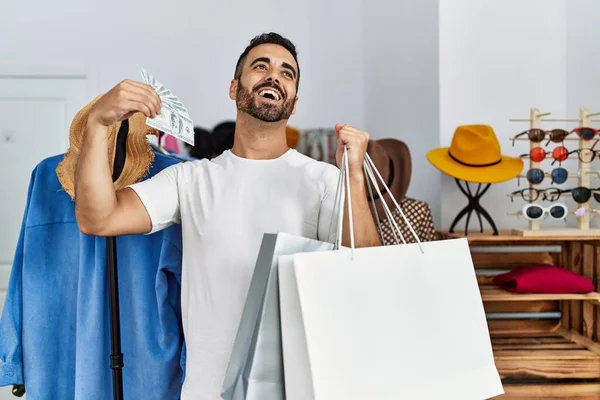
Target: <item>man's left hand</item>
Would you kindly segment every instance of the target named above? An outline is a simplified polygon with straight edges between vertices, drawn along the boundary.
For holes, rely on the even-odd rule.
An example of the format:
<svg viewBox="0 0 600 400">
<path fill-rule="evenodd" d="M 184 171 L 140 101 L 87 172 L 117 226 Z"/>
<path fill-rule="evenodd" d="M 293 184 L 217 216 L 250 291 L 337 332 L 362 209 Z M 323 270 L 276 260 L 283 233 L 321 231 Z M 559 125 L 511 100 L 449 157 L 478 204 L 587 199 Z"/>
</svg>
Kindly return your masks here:
<svg viewBox="0 0 600 400">
<path fill-rule="evenodd" d="M 369 133 L 359 130 L 352 126 L 347 124 L 337 124 L 335 128 L 338 144 L 336 155 L 336 160 L 338 167 L 342 167 L 342 159 L 344 151 L 344 145 L 347 149 L 349 172 L 351 180 L 360 181 L 364 181 L 363 164 L 369 140 Z"/>
</svg>

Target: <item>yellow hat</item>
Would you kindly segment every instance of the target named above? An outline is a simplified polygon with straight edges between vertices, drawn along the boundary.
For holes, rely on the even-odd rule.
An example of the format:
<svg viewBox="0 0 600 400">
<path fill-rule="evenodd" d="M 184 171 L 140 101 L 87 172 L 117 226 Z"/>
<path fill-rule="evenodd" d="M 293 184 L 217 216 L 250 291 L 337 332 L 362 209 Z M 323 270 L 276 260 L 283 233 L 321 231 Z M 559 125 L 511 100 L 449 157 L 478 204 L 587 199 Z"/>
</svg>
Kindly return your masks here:
<svg viewBox="0 0 600 400">
<path fill-rule="evenodd" d="M 456 127 L 450 147 L 444 147 L 431 150 L 427 153 L 427 158 L 436 168 L 450 176 L 465 181 L 480 183 L 497 183 L 512 179 L 519 175 L 523 167 L 523 160 L 501 154 L 500 145 L 493 129 L 487 125 L 465 125 Z"/>
</svg>

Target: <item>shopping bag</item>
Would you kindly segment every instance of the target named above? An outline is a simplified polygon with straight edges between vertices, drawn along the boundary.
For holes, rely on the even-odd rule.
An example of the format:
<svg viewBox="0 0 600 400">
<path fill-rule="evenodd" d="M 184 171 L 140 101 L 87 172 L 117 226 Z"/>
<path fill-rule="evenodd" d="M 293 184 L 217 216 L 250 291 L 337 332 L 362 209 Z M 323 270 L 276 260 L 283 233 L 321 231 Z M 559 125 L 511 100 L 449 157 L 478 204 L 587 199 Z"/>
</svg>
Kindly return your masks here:
<svg viewBox="0 0 600 400">
<path fill-rule="evenodd" d="M 302 317 L 294 267 L 294 255 L 286 255 L 279 257 L 278 266 L 281 334 L 282 343 L 286 399 L 304 399 L 309 400 L 315 398 L 312 388 L 311 372 Z"/>
<path fill-rule="evenodd" d="M 284 233 L 264 235 L 256 262 L 245 305 L 232 351 L 222 390 L 221 398 L 227 400 L 281 400 L 285 399 L 280 323 L 279 298 L 277 267 L 278 256 L 303 252 L 332 250 L 333 244 Z"/>
<path fill-rule="evenodd" d="M 350 217 L 351 248 L 326 252 L 295 254 L 290 257 L 280 257 L 280 289 L 284 360 L 287 400 L 439 399 L 476 400 L 486 399 L 503 394 L 501 380 L 495 365 L 487 323 L 467 239 L 454 239 L 421 243 L 411 226 L 417 243 L 363 248 L 354 248 L 353 228 Z M 367 168 L 367 175 L 374 181 L 372 170 Z M 404 218 L 408 222 L 398 204 L 394 201 Z"/>
<path fill-rule="evenodd" d="M 422 251 L 417 244 L 398 245 L 355 249 L 353 258 L 348 250 L 293 255 L 293 267 L 300 310 L 295 310 L 296 315 L 302 317 L 302 330 L 305 336 L 303 350 L 307 352 L 314 396 L 297 397 L 293 391 L 287 391 L 287 399 L 313 399 L 343 400 L 362 399 L 487 399 L 504 393 L 495 364 L 484 310 L 466 238 L 422 243 Z M 285 346 L 284 359 L 288 357 L 288 351 L 301 351 Z M 282 315 L 293 312 L 282 305 Z M 288 380 L 286 364 L 286 386 L 293 387 Z"/>
</svg>

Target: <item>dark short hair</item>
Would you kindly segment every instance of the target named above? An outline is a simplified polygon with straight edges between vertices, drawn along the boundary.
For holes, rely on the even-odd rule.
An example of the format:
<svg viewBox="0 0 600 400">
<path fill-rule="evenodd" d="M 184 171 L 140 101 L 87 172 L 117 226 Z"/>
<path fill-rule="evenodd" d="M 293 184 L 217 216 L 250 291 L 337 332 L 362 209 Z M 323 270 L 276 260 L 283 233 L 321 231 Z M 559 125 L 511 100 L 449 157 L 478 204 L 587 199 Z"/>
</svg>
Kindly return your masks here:
<svg viewBox="0 0 600 400">
<path fill-rule="evenodd" d="M 295 45 L 288 39 L 277 33 L 270 32 L 258 35 L 254 37 L 244 51 L 239 57 L 236 66 L 234 74 L 234 79 L 240 79 L 242 72 L 243 64 L 249 52 L 256 47 L 263 44 L 275 44 L 283 47 L 291 53 L 298 67 L 297 76 L 297 89 L 299 85 L 300 75 L 300 69 L 297 57 L 297 53 Z"/>
</svg>

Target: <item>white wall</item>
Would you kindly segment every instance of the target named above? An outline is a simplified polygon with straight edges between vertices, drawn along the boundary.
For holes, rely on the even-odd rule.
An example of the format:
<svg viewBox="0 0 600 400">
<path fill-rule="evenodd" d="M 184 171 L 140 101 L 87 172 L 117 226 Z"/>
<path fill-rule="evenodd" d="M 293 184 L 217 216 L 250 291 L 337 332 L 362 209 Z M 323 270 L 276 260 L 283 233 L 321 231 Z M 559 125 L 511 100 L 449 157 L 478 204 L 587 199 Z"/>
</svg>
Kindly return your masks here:
<svg viewBox="0 0 600 400">
<path fill-rule="evenodd" d="M 508 139 L 528 127 L 527 123 L 508 122 L 512 118 L 528 118 L 530 107 L 536 107 L 545 112 L 552 112 L 552 117 L 564 119 L 567 109 L 567 32 L 579 28 L 566 23 L 567 8 L 565 0 L 502 0 L 440 0 L 440 145 L 449 146 L 455 127 L 466 124 L 488 124 L 493 127 L 499 139 L 504 154 L 516 156 L 529 151 L 528 142 L 517 142 L 514 149 Z M 482 204 L 491 214 L 499 228 L 526 228 L 526 219 L 506 215 L 519 210 L 525 204 L 521 199 L 512 203 L 506 194 L 525 186 L 522 179 L 520 187 L 514 181 L 493 185 L 483 199 Z M 444 174 L 442 178 L 442 229 L 447 229 L 459 210 L 467 203 L 453 180 Z M 476 219 L 471 221 L 471 229 L 476 230 L 478 226 Z M 557 123 L 546 127 L 560 127 L 565 125 Z M 464 229 L 464 220 L 458 226 L 458 230 Z M 575 218 L 569 218 L 569 224 L 575 224 Z M 542 167 L 549 169 L 547 160 Z M 562 221 L 556 226 L 565 226 Z M 545 226 L 553 225 L 544 221 Z M 572 208 L 573 202 L 566 204 Z"/>
<path fill-rule="evenodd" d="M 438 48 L 438 0 L 395 1 L 374 0 L 364 2 L 364 71 L 366 126 L 374 139 L 391 137 L 400 139 L 406 142 L 411 151 L 413 166 L 412 178 L 408 193 L 412 197 L 428 202 L 434 214 L 436 225 L 439 225 L 440 207 L 440 175 L 428 162 L 425 156 L 428 150 L 439 145 L 439 91 Z"/>
<path fill-rule="evenodd" d="M 60 0 L 51 4 L 39 1 L 34 5 L 21 5 L 4 10 L 0 15 L 0 37 L 13 39 L 0 41 L 0 64 L 14 64 L 16 70 L 28 69 L 83 73 L 89 76 L 89 98 L 108 90 L 124 78 L 139 79 L 136 63 L 143 66 L 182 99 L 195 123 L 210 128 L 222 120 L 235 118 L 235 106 L 228 96 L 228 87 L 237 58 L 254 34 L 271 30 L 281 32 L 297 44 L 302 72 L 299 95 L 300 100 L 297 114 L 289 122 L 298 128 L 330 127 L 338 122 L 349 123 L 369 131 L 374 138 L 395 137 L 407 142 L 413 154 L 413 181 L 427 185 L 412 183 L 408 195 L 430 202 L 437 220 L 440 206 L 439 175 L 426 161 L 425 152 L 439 143 L 438 91 L 437 0 L 425 0 L 405 2 L 349 0 L 286 2 L 259 0 L 251 3 L 228 0 L 217 2 L 199 1 L 161 2 L 154 0 L 144 2 Z"/>
<path fill-rule="evenodd" d="M 162 1 L 95 1 L 59 0 L 54 2 L 17 2 L 13 7 L 3 7 L 0 18 L 0 63 L 14 65 L 20 69 L 31 66 L 87 73 L 90 77 L 90 97 L 108 90 L 124 78 L 141 80 L 136 67 L 138 62 L 183 100 L 196 124 L 211 127 L 222 120 L 235 118 L 235 105 L 228 97 L 228 89 L 237 58 L 254 35 L 273 29 L 287 36 L 297 45 L 302 73 L 298 114 L 290 120 L 290 124 L 302 128 L 318 126 L 329 127 L 339 121 L 350 122 L 360 127 L 365 125 L 364 119 L 360 8 L 361 0 L 332 0 L 320 5 L 316 0 L 297 2 L 262 0 L 246 2 L 228 0 L 214 1 L 180 1 L 175 3 Z M 347 21 L 356 21 L 351 27 Z"/>
<path fill-rule="evenodd" d="M 566 21 L 567 33 L 567 43 L 566 62 L 567 84 L 566 101 L 568 116 L 578 118 L 579 108 L 586 108 L 593 112 L 600 112 L 600 55 L 598 41 L 600 37 L 600 3 L 596 0 L 568 0 L 567 5 Z M 600 120 L 600 115 L 593 118 Z M 600 126 L 597 122 L 596 127 Z"/>
<path fill-rule="evenodd" d="M 566 106 L 568 118 L 578 118 L 580 108 L 586 108 L 593 112 L 600 112 L 600 68 L 600 54 L 598 50 L 598 44 L 600 20 L 600 2 L 593 0 L 568 0 L 567 5 L 566 21 L 567 33 L 566 72 L 567 76 Z M 597 176 L 591 175 L 591 187 L 596 188 L 600 187 L 600 180 Z M 596 214 L 591 221 L 591 225 L 596 228 L 600 227 L 600 219 Z M 600 209 L 600 204 L 592 199 L 589 206 L 594 209 Z M 598 161 L 594 161 L 591 166 L 593 170 L 600 170 Z M 594 122 L 593 127 L 600 128 L 600 122 Z M 577 124 L 570 123 L 569 128 L 575 127 Z M 600 121 L 600 115 L 592 118 Z M 576 187 L 575 180 L 570 187 Z"/>
<path fill-rule="evenodd" d="M 337 122 L 348 122 L 368 130 L 374 138 L 394 137 L 407 141 L 413 156 L 413 176 L 408 195 L 427 201 L 433 208 L 438 229 L 446 229 L 465 201 L 451 178 L 439 173 L 424 158 L 428 149 L 449 144 L 456 125 L 486 122 L 494 127 L 506 154 L 517 155 L 527 151 L 526 141 L 513 148 L 507 138 L 526 127 L 526 123 L 509 123 L 510 118 L 527 117 L 530 106 L 554 113 L 552 117 L 574 116 L 580 106 L 600 111 L 598 57 L 595 40 L 600 18 L 600 4 L 594 0 L 449 0 L 391 1 L 337 0 L 282 3 L 268 0 L 249 3 L 232 1 L 128 2 L 117 1 L 91 2 L 60 0 L 51 4 L 40 1 L 3 9 L 0 18 L 0 64 L 88 74 L 90 97 L 107 90 L 123 78 L 140 79 L 135 64 L 140 63 L 170 88 L 186 103 L 196 123 L 207 127 L 235 116 L 234 104 L 228 99 L 227 90 L 237 57 L 254 34 L 270 30 L 279 31 L 297 43 L 302 73 L 298 113 L 289 123 L 300 128 L 331 126 Z M 494 185 L 482 201 L 500 227 L 526 226 L 526 221 L 505 214 L 521 209 L 522 201 L 511 204 L 505 193 L 518 188 L 515 181 Z"/>
</svg>

